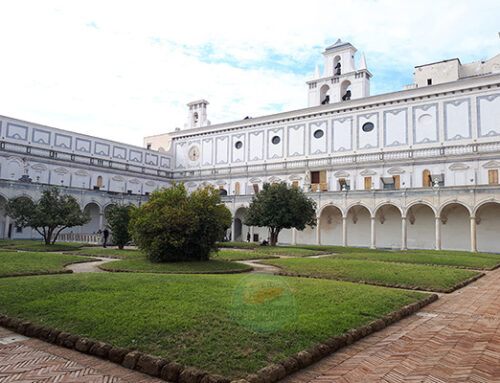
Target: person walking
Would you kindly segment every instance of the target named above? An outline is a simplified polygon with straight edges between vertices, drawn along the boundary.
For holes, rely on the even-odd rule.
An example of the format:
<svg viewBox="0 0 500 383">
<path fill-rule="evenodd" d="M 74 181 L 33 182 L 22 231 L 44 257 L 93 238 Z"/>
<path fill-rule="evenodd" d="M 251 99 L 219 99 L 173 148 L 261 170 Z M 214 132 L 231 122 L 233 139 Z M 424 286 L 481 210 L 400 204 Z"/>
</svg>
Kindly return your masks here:
<svg viewBox="0 0 500 383">
<path fill-rule="evenodd" d="M 107 241 L 109 236 L 109 231 L 106 227 L 103 232 L 103 247 L 106 248 Z"/>
</svg>

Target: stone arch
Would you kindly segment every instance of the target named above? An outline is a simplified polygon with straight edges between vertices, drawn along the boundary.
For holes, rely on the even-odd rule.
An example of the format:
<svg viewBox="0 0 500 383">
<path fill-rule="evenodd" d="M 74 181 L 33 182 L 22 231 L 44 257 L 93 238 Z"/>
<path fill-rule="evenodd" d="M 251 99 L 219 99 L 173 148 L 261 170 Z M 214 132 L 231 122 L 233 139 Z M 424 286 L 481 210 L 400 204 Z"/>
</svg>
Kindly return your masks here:
<svg viewBox="0 0 500 383">
<path fill-rule="evenodd" d="M 86 203 L 82 210 L 89 215 L 90 215 L 91 219 L 88 223 L 84 224 L 81 228 L 81 233 L 87 234 L 98 233 L 96 232 L 102 228 L 100 226 L 101 222 L 100 218 L 101 212 L 101 205 L 94 201 L 89 201 L 91 202 Z"/>
<path fill-rule="evenodd" d="M 383 202 L 376 207 L 374 215 L 375 215 L 375 235 L 377 247 L 390 248 L 395 248 L 400 249 L 402 246 L 401 237 L 401 233 L 403 210 L 395 204 L 390 202 Z"/>
<path fill-rule="evenodd" d="M 499 253 L 500 251 L 498 236 L 500 232 L 500 201 L 494 200 L 487 200 L 478 204 L 474 210 L 474 215 L 476 222 L 476 236 L 477 250 L 481 252 L 494 252 Z"/>
<path fill-rule="evenodd" d="M 414 201 L 406 207 L 405 213 L 407 224 L 407 247 L 410 249 L 435 249 L 435 219 L 437 211 L 432 205 L 424 201 Z"/>
<path fill-rule="evenodd" d="M 443 204 L 439 210 L 441 239 L 441 248 L 444 250 L 463 250 L 467 251 L 471 248 L 470 237 L 470 215 L 471 211 L 469 207 L 460 201 L 452 200 Z"/>
<path fill-rule="evenodd" d="M 342 209 L 332 204 L 327 205 L 323 206 L 319 213 L 319 228 L 320 232 L 321 244 L 328 245 L 342 245 L 343 219 L 343 213 Z"/>
<path fill-rule="evenodd" d="M 461 201 L 454 199 L 453 200 L 449 200 L 442 203 L 438 210 L 438 216 L 441 217 L 443 210 L 448 206 L 454 204 L 460 205 L 464 207 L 471 216 L 473 209 L 465 203 Z"/>
<path fill-rule="evenodd" d="M 234 219 L 233 225 L 232 240 L 236 242 L 242 242 L 246 240 L 246 235 L 249 228 L 243 224 L 246 213 L 248 209 L 246 206 L 241 206 L 236 209 L 233 219 Z"/>
<path fill-rule="evenodd" d="M 361 203 L 357 203 L 350 206 L 347 210 L 346 218 L 347 232 L 347 243 L 351 246 L 370 247 L 371 229 L 371 219 L 372 213 L 368 206 Z"/>
<path fill-rule="evenodd" d="M 389 205 L 394 207 L 398 210 L 402 217 L 404 213 L 404 209 L 400 206 L 393 202 L 389 201 L 385 201 L 377 204 L 373 211 L 373 215 L 376 216 L 377 212 L 378 214 L 379 209 L 385 206 Z"/>
</svg>

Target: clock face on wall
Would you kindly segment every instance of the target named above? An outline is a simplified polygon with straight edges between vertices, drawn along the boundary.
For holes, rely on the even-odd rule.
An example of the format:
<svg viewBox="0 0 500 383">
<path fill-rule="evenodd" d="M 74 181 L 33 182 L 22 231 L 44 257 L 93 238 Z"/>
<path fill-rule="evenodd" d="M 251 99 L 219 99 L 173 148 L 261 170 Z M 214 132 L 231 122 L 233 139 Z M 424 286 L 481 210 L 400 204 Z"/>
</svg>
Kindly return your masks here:
<svg viewBox="0 0 500 383">
<path fill-rule="evenodd" d="M 194 147 L 191 147 L 188 153 L 188 156 L 191 161 L 196 161 L 199 159 L 200 155 L 200 151 L 198 147 L 196 146 L 192 146 Z"/>
</svg>

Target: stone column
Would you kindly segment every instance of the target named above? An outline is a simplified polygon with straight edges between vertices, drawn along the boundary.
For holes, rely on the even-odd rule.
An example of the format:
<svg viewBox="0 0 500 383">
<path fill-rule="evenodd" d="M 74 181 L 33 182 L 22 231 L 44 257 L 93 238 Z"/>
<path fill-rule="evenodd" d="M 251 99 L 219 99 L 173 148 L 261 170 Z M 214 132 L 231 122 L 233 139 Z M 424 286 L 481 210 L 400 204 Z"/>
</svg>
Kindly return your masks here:
<svg viewBox="0 0 500 383">
<path fill-rule="evenodd" d="M 476 218 L 475 216 L 471 216 L 470 219 L 470 226 L 471 246 L 471 252 L 477 252 L 477 244 L 476 225 Z"/>
<path fill-rule="evenodd" d="M 101 213 L 99 215 L 99 229 L 102 231 L 104 228 L 104 215 L 105 214 Z"/>
<path fill-rule="evenodd" d="M 8 239 L 8 234 L 10 222 L 10 217 L 8 216 L 6 216 L 5 219 L 4 237 L 6 239 Z"/>
<path fill-rule="evenodd" d="M 440 218 L 441 217 L 437 216 L 435 218 L 435 250 L 441 250 L 441 237 L 440 222 Z"/>
<path fill-rule="evenodd" d="M 373 216 L 371 218 L 371 241 L 370 248 L 375 249 L 376 247 L 376 225 L 375 227 L 376 222 L 376 218 L 377 217 Z"/>
<path fill-rule="evenodd" d="M 231 225 L 231 242 L 235 242 L 235 219 L 234 217 Z"/>
<path fill-rule="evenodd" d="M 316 243 L 317 245 L 321 245 L 321 233 L 320 222 L 320 218 L 317 219 L 316 234 Z"/>
<path fill-rule="evenodd" d="M 254 242 L 254 228 L 252 225 L 250 228 L 250 242 Z"/>
<path fill-rule="evenodd" d="M 345 216 L 346 217 L 342 217 L 342 246 L 346 247 L 347 245 L 347 217 Z"/>
<path fill-rule="evenodd" d="M 402 216 L 402 231 L 401 233 L 402 237 L 402 241 L 401 250 L 407 250 L 407 220 L 405 216 Z"/>
<path fill-rule="evenodd" d="M 293 228 L 292 229 L 292 245 L 297 245 L 297 229 Z"/>
</svg>

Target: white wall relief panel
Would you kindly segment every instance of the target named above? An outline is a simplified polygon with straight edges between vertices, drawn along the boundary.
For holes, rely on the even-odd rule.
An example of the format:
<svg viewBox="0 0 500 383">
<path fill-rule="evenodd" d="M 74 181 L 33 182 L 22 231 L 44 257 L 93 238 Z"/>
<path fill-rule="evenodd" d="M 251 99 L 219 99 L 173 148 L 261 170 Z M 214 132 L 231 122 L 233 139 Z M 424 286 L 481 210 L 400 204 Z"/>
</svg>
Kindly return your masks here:
<svg viewBox="0 0 500 383">
<path fill-rule="evenodd" d="M 263 160 L 264 140 L 264 131 L 263 130 L 255 132 L 250 132 L 249 135 L 248 161 Z"/>
<path fill-rule="evenodd" d="M 245 134 L 244 133 L 242 134 L 233 135 L 232 137 L 231 146 L 232 158 L 232 162 L 236 163 L 239 162 L 244 162 L 245 160 Z"/>
<path fill-rule="evenodd" d="M 357 118 L 357 129 L 358 145 L 358 149 L 362 149 L 377 148 L 379 145 L 378 113 L 378 112 L 376 113 L 372 113 L 360 115 Z"/>
<path fill-rule="evenodd" d="M 418 144 L 419 143 L 436 142 L 438 139 L 438 107 L 437 103 L 436 103 L 426 105 L 413 107 L 413 123 L 414 139 L 414 143 Z"/>
<path fill-rule="evenodd" d="M 202 166 L 207 165 L 212 165 L 213 163 L 213 140 L 214 139 L 211 138 L 207 139 L 203 139 L 202 142 Z"/>
<path fill-rule="evenodd" d="M 224 136 L 220 137 L 216 137 L 216 164 L 227 164 L 228 162 L 228 155 L 229 137 L 227 136 Z"/>
<path fill-rule="evenodd" d="M 320 121 L 318 122 L 314 122 L 309 124 L 309 154 L 321 154 L 327 152 L 328 134 L 328 121 Z"/>
<path fill-rule="evenodd" d="M 178 168 L 184 168 L 185 166 L 187 151 L 186 152 L 187 144 L 184 142 L 177 142 L 175 145 L 175 167 Z"/>
<path fill-rule="evenodd" d="M 500 93 L 487 96 L 481 96 L 477 98 L 477 110 L 479 133 L 479 137 L 495 136 L 500 135 Z"/>
<path fill-rule="evenodd" d="M 284 141 L 283 132 L 283 128 L 278 128 L 276 129 L 268 129 L 267 134 L 268 135 L 267 142 L 267 146 L 268 150 L 267 157 L 269 159 L 279 158 L 283 157 L 283 149 Z"/>
<path fill-rule="evenodd" d="M 334 152 L 337 151 L 341 152 L 342 151 L 352 150 L 352 117 L 346 117 L 332 120 L 332 128 L 333 132 L 332 137 L 332 147 Z"/>
<path fill-rule="evenodd" d="M 407 108 L 391 110 L 384 112 L 384 146 L 398 146 L 407 144 L 407 132 L 408 128 L 407 123 Z"/>
<path fill-rule="evenodd" d="M 466 138 L 471 138 L 471 126 L 470 103 L 470 99 L 463 99 L 446 102 L 444 104 L 444 118 L 445 140 L 454 140 Z"/>
<path fill-rule="evenodd" d="M 287 126 L 288 142 L 288 157 L 301 156 L 305 155 L 305 124 L 301 124 L 299 125 Z"/>
</svg>

